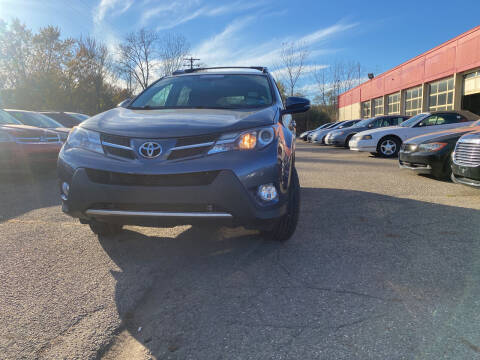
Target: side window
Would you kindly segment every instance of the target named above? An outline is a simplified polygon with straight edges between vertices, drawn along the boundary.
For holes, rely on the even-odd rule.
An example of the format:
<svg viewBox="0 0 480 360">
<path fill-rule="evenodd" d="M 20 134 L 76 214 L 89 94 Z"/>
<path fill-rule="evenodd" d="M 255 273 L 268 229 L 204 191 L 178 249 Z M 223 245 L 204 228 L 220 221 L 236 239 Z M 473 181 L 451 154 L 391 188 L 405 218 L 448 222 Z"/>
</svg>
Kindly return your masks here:
<svg viewBox="0 0 480 360">
<path fill-rule="evenodd" d="M 432 126 L 437 124 L 437 117 L 436 115 L 432 115 L 422 120 L 417 126 L 419 127 Z"/>
<path fill-rule="evenodd" d="M 184 86 L 180 91 L 176 105 L 179 106 L 184 106 L 189 104 L 190 94 L 192 89 L 191 89 L 188 87 Z"/>
<path fill-rule="evenodd" d="M 393 126 L 400 125 L 404 120 L 404 118 L 402 117 L 396 117 L 391 119 L 392 123 Z"/>
<path fill-rule="evenodd" d="M 447 114 L 443 114 L 440 116 L 444 119 L 444 123 L 442 124 L 453 124 L 461 122 L 463 122 L 466 120 L 461 115 L 454 113 L 445 113 Z"/>
<path fill-rule="evenodd" d="M 173 84 L 169 84 L 156 93 L 147 104 L 148 105 L 156 107 L 160 106 L 165 106 L 166 103 L 169 95 L 172 88 Z"/>
</svg>

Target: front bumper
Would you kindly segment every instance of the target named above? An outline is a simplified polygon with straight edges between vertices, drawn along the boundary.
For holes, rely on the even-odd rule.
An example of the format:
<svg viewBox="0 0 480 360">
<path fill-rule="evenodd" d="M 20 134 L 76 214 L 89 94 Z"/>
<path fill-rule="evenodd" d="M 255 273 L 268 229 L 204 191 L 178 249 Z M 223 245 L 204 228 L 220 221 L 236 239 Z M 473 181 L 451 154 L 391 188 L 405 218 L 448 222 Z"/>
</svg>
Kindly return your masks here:
<svg viewBox="0 0 480 360">
<path fill-rule="evenodd" d="M 475 167 L 471 167 L 460 165 L 453 163 L 452 166 L 452 178 L 451 176 L 453 182 L 478 188 L 480 187 L 480 166 Z"/>
<path fill-rule="evenodd" d="M 157 169 L 129 166 L 130 172 L 125 171 L 125 162 L 118 163 L 102 156 L 97 156 L 101 161 L 95 161 L 96 169 L 85 166 L 72 166 L 74 154 L 62 151 L 58 165 L 60 182 L 68 182 L 70 186 L 69 197 L 63 201 L 63 212 L 86 222 L 93 219 L 130 225 L 153 226 L 170 226 L 208 222 L 212 222 L 235 226 L 240 225 L 258 228 L 271 226 L 271 221 L 278 218 L 286 213 L 287 194 L 279 193 L 279 199 L 275 204 L 263 205 L 256 197 L 256 190 L 261 184 L 273 183 L 278 187 L 279 169 L 275 158 L 276 146 L 271 149 L 244 154 L 232 152 L 166 164 L 159 165 Z M 236 169 L 225 169 L 225 164 L 236 164 Z M 231 162 L 225 162 L 229 157 Z M 84 164 L 89 163 L 83 159 Z"/>
<path fill-rule="evenodd" d="M 361 140 L 352 139 L 349 143 L 350 150 L 362 152 L 375 152 L 377 151 L 377 147 L 376 140 Z"/>
<path fill-rule="evenodd" d="M 420 174 L 431 174 L 433 169 L 439 169 L 443 168 L 444 164 L 444 154 L 435 154 L 423 152 L 406 152 L 401 150 L 399 153 L 399 167 L 407 169 L 412 170 Z"/>
</svg>

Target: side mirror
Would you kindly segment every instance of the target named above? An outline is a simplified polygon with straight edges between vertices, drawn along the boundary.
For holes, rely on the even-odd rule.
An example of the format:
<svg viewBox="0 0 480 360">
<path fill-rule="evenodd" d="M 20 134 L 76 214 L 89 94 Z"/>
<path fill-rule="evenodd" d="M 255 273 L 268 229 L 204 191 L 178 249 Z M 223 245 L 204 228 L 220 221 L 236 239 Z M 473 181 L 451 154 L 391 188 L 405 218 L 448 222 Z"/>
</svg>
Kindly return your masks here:
<svg viewBox="0 0 480 360">
<path fill-rule="evenodd" d="M 121 102 L 117 104 L 117 107 L 124 107 L 124 108 L 128 107 L 130 103 L 131 103 L 133 99 L 132 98 L 128 98 L 126 99 Z"/>
<path fill-rule="evenodd" d="M 295 97 L 287 97 L 285 110 L 283 110 L 283 114 L 289 114 L 300 113 L 308 111 L 310 108 L 310 100 L 306 99 L 307 98 Z"/>
</svg>

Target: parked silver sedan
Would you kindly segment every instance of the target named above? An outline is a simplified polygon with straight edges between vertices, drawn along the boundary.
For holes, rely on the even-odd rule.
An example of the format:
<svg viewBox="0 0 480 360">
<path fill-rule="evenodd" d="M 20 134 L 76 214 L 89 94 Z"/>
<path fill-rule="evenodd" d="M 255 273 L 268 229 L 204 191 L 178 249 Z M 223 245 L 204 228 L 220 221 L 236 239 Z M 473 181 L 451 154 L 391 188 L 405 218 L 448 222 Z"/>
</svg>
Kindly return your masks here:
<svg viewBox="0 0 480 360">
<path fill-rule="evenodd" d="M 311 140 L 312 143 L 323 145 L 325 144 L 325 140 L 326 136 L 332 131 L 338 129 L 349 128 L 361 120 L 351 120 L 349 121 L 337 122 L 335 126 L 334 126 L 329 129 L 322 129 L 313 133 Z"/>
</svg>

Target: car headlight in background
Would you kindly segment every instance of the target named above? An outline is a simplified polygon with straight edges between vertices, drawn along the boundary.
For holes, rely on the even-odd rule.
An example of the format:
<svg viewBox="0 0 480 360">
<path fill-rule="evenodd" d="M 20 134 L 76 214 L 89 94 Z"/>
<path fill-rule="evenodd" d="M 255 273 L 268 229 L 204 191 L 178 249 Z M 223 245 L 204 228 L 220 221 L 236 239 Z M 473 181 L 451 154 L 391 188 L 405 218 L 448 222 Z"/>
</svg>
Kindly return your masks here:
<svg viewBox="0 0 480 360">
<path fill-rule="evenodd" d="M 361 140 L 371 140 L 372 138 L 372 136 L 370 135 L 365 135 L 361 137 Z"/>
<path fill-rule="evenodd" d="M 208 153 L 213 154 L 227 151 L 238 150 L 249 150 L 260 149 L 270 144 L 275 139 L 275 130 L 273 126 L 264 128 L 247 131 L 240 133 L 225 134 L 218 139 L 213 147 Z"/>
<path fill-rule="evenodd" d="M 99 153 L 104 154 L 104 153 L 100 138 L 100 133 L 89 130 L 84 129 L 80 127 L 75 127 L 70 133 L 67 140 L 66 145 L 67 148 L 79 148 L 92 151 Z"/>
<path fill-rule="evenodd" d="M 435 142 L 431 143 L 421 144 L 418 146 L 418 150 L 420 151 L 431 152 L 435 152 L 440 150 L 446 146 L 448 144 L 446 143 L 438 142 Z"/>
</svg>

